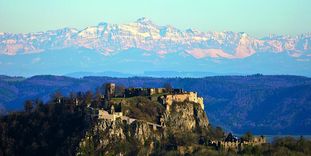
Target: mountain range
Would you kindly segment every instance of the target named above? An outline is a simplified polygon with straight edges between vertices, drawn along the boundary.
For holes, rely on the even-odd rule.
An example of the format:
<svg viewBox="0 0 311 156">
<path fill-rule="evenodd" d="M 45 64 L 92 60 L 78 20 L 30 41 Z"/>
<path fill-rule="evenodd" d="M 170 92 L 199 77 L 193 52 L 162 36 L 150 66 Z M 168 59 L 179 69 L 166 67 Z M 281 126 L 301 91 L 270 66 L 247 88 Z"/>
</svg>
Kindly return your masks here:
<svg viewBox="0 0 311 156">
<path fill-rule="evenodd" d="M 57 74 L 62 75 L 75 72 L 101 72 L 105 71 L 126 72 L 132 70 L 130 74 L 147 71 L 194 71 L 220 73 L 243 73 L 247 74 L 260 72 L 266 74 L 292 74 L 310 76 L 311 40 L 311 33 L 306 33 L 292 37 L 281 35 L 270 35 L 266 37 L 260 38 L 253 37 L 243 32 L 233 32 L 229 31 L 221 32 L 203 32 L 193 29 L 181 30 L 169 25 L 167 26 L 160 26 L 155 24 L 150 20 L 146 18 L 141 18 L 134 22 L 126 24 L 113 24 L 102 22 L 95 26 L 91 26 L 81 30 L 73 28 L 66 28 L 42 32 L 20 34 L 6 33 L 0 33 L 0 65 L 6 68 L 0 70 L 1 74 L 14 75 Z M 124 66 L 126 63 L 126 69 L 112 67 L 112 63 L 116 66 Z M 44 67 L 44 71 L 39 69 Z M 49 73 L 45 73 L 48 69 Z"/>
</svg>

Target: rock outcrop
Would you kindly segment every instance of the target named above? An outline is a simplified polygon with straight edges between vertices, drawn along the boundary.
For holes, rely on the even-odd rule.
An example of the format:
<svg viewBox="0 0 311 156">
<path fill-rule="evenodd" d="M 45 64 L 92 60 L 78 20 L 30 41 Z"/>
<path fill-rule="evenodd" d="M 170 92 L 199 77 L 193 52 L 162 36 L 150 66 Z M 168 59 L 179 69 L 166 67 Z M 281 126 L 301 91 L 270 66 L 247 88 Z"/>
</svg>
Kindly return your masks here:
<svg viewBox="0 0 311 156">
<path fill-rule="evenodd" d="M 88 155 L 93 153 L 112 154 L 114 155 L 119 154 L 123 155 L 124 154 L 128 154 L 133 152 L 130 146 L 142 147 L 146 146 L 147 148 L 149 147 L 148 151 L 152 151 L 152 146 L 153 140 L 159 141 L 161 137 L 161 133 L 157 132 L 150 128 L 147 122 L 141 121 L 135 121 L 129 125 L 127 122 L 119 120 L 114 121 L 106 120 L 97 120 L 91 130 L 86 132 L 85 137 L 81 141 L 78 148 L 77 155 Z M 124 147 L 128 145 L 130 147 Z"/>
<path fill-rule="evenodd" d="M 166 112 L 164 116 L 165 125 L 170 129 L 173 131 L 180 131 L 193 132 L 199 129 L 207 129 L 209 122 L 207 117 L 204 111 L 199 105 L 200 104 L 189 102 L 182 102 L 180 103 L 174 103 L 171 107 L 170 111 Z"/>
<path fill-rule="evenodd" d="M 106 155 L 110 154 L 115 155 L 129 155 L 133 154 L 138 155 L 149 155 L 155 152 L 157 149 L 166 147 L 169 143 L 172 136 L 177 137 L 184 135 L 194 134 L 200 137 L 204 132 L 208 131 L 208 125 L 209 123 L 206 115 L 202 108 L 197 103 L 187 102 L 182 102 L 180 103 L 173 103 L 171 107 L 172 109 L 163 113 L 161 119 L 163 123 L 161 127 L 154 128 L 148 121 L 137 120 L 129 124 L 127 121 L 123 121 L 119 119 L 115 121 L 109 120 L 95 120 L 94 124 L 90 130 L 86 132 L 85 136 L 80 143 L 77 151 L 77 155 L 84 155 L 101 154 Z"/>
</svg>

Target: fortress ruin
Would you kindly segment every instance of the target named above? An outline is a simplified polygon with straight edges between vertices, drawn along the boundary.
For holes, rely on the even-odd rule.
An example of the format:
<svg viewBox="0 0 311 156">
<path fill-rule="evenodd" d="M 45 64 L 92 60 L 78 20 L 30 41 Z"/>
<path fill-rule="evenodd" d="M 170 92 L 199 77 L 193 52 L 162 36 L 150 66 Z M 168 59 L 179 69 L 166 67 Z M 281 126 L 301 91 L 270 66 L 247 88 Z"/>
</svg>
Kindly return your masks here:
<svg viewBox="0 0 311 156">
<path fill-rule="evenodd" d="M 191 102 L 198 103 L 204 111 L 204 105 L 203 98 L 198 96 L 197 92 L 189 92 L 182 90 L 184 89 L 174 88 L 169 89 L 167 88 L 128 88 L 124 89 L 123 93 L 118 95 L 114 92 L 116 92 L 116 85 L 113 83 L 109 83 L 107 84 L 106 85 L 106 89 L 105 98 L 109 100 L 112 98 L 117 97 L 123 97 L 125 98 L 137 96 L 152 96 L 159 95 L 157 101 L 164 105 L 165 105 L 167 110 L 169 110 L 170 106 L 175 102 L 183 102 L 187 101 Z"/>
</svg>

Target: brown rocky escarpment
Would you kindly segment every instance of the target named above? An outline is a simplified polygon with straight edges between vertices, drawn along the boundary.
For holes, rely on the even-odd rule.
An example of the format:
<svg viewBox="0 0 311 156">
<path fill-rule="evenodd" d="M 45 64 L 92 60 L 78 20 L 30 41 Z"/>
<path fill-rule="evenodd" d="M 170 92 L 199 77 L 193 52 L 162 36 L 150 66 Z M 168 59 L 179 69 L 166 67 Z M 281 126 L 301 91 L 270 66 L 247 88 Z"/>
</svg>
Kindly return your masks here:
<svg viewBox="0 0 311 156">
<path fill-rule="evenodd" d="M 90 130 L 86 134 L 84 138 L 82 139 L 78 148 L 77 155 L 88 155 L 92 153 L 96 154 L 100 153 L 107 154 L 127 154 L 131 152 L 131 146 L 141 147 L 145 146 L 149 147 L 152 144 L 153 140 L 160 140 L 162 134 L 154 131 L 146 122 L 142 121 L 135 121 L 129 124 L 125 121 L 118 120 L 114 121 L 108 120 L 98 120 Z M 128 149 L 122 147 L 128 146 Z"/>
<path fill-rule="evenodd" d="M 177 139 L 182 136 L 190 135 L 201 136 L 207 132 L 209 122 L 203 109 L 198 104 L 190 102 L 180 102 L 176 103 L 173 103 L 170 110 L 163 113 L 162 116 L 162 127 L 157 127 L 156 129 L 148 122 L 141 120 L 137 120 L 131 123 L 119 119 L 115 121 L 109 120 L 96 120 L 93 127 L 89 130 L 81 141 L 77 151 L 77 155 L 103 154 L 105 155 L 110 154 L 115 155 L 119 154 L 126 155 L 136 154 L 134 155 L 148 155 L 156 153 L 156 150 L 166 148 L 171 142 L 172 137 Z M 177 149 L 180 143 L 178 143 L 173 147 Z M 160 120 L 157 124 L 161 125 Z M 196 139 L 194 143 L 198 142 Z"/>
<path fill-rule="evenodd" d="M 207 130 L 209 122 L 207 117 L 204 111 L 197 103 L 189 102 L 174 102 L 172 106 L 171 107 L 170 111 L 168 111 L 163 115 L 164 117 L 165 124 L 167 128 L 174 132 L 182 131 L 189 132 L 194 132 L 197 130 Z"/>
</svg>

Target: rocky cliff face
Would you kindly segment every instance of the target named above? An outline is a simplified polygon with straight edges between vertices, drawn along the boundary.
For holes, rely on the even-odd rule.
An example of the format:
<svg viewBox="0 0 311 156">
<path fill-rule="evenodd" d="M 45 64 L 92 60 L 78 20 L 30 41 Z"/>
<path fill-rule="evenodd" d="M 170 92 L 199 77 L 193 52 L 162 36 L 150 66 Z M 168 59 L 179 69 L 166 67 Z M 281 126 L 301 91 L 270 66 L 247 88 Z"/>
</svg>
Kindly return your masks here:
<svg viewBox="0 0 311 156">
<path fill-rule="evenodd" d="M 207 117 L 204 111 L 198 104 L 189 102 L 183 102 L 181 103 L 174 103 L 171 107 L 170 111 L 165 113 L 163 116 L 164 117 L 165 125 L 174 132 L 179 131 L 195 132 L 197 130 L 203 129 L 207 129 L 209 122 Z"/>
<path fill-rule="evenodd" d="M 129 124 L 120 120 L 113 121 L 109 120 L 98 120 L 90 130 L 86 132 L 85 137 L 81 141 L 78 148 L 77 155 L 91 155 L 97 153 L 101 153 L 105 155 L 110 154 L 116 155 L 117 154 L 128 154 L 133 152 L 137 152 L 136 150 L 132 151 L 133 147 L 138 146 L 135 148 L 147 146 L 145 148 L 149 150 L 149 154 L 152 149 L 152 140 L 160 140 L 161 135 L 153 131 L 146 122 L 138 121 L 132 122 L 134 123 Z"/>
<path fill-rule="evenodd" d="M 130 124 L 125 121 L 118 120 L 114 121 L 108 120 L 99 120 L 95 121 L 93 126 L 90 130 L 86 132 L 85 136 L 80 143 L 77 151 L 77 155 L 84 155 L 101 154 L 105 155 L 109 154 L 118 155 L 116 154 L 129 155 L 133 154 L 138 155 L 148 155 L 153 154 L 160 149 L 165 148 L 169 145 L 171 145 L 172 137 L 178 138 L 184 135 L 194 134 L 200 136 L 208 131 L 208 120 L 204 111 L 196 103 L 183 102 L 185 103 L 176 103 L 172 105 L 172 109 L 168 112 L 163 113 L 162 118 L 164 127 L 159 127 L 155 129 L 148 122 L 138 120 L 133 122 Z"/>
</svg>

